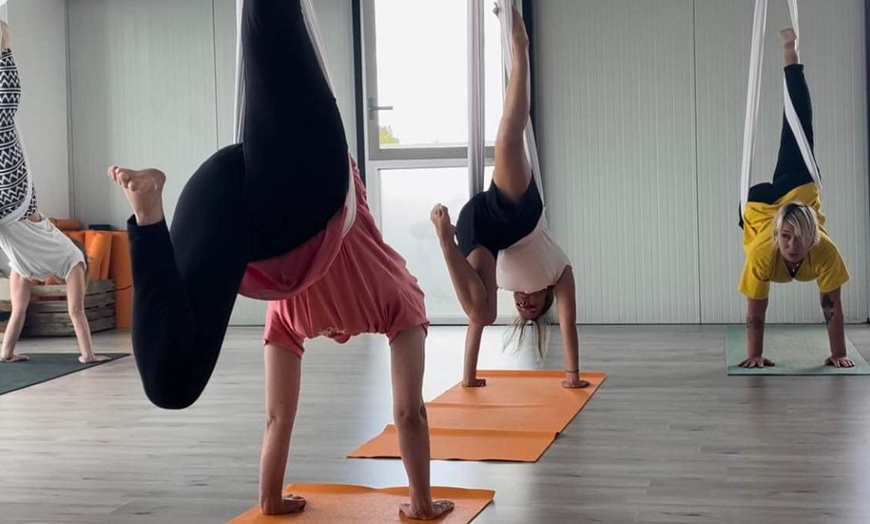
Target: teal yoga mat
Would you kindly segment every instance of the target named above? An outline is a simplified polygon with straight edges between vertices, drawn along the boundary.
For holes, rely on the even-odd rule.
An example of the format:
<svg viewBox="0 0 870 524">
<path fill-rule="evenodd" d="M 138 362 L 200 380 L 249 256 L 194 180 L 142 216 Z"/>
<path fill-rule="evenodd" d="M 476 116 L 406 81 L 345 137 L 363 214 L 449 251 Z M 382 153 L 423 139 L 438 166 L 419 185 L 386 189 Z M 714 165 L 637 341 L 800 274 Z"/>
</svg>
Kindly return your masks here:
<svg viewBox="0 0 870 524">
<path fill-rule="evenodd" d="M 728 375 L 870 375 L 870 366 L 850 341 L 846 338 L 847 355 L 856 365 L 852 368 L 838 368 L 824 365 L 824 360 L 831 355 L 826 326 L 788 325 L 767 325 L 764 331 L 764 356 L 772 360 L 776 365 L 772 367 L 766 366 L 760 369 L 745 369 L 738 366 L 746 357 L 746 326 L 726 326 L 726 365 Z"/>
<path fill-rule="evenodd" d="M 110 362 L 129 355 L 125 353 L 97 353 L 108 356 L 112 359 L 106 362 L 87 364 L 82 364 L 78 361 L 79 353 L 28 353 L 29 361 L 12 363 L 0 362 L 0 395 L 41 383 L 79 371 Z"/>
</svg>

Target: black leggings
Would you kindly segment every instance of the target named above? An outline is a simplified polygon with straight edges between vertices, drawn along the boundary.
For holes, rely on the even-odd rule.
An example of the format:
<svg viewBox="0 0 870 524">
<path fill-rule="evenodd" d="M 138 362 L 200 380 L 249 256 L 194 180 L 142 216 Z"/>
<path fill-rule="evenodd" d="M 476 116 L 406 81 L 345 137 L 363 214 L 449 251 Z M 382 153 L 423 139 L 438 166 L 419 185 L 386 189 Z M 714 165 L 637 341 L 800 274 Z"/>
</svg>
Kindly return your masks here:
<svg viewBox="0 0 870 524">
<path fill-rule="evenodd" d="M 772 182 L 759 183 L 751 187 L 748 196 L 748 201 L 773 204 L 793 189 L 807 183 L 813 182 L 812 176 L 805 163 L 795 137 L 784 114 L 781 135 L 781 139 L 777 163 L 774 172 Z M 812 122 L 812 108 L 809 90 L 803 71 L 803 64 L 793 64 L 785 67 L 784 71 L 787 88 L 812 152 L 814 153 L 814 136 Z M 741 214 L 739 224 L 742 228 L 743 223 Z"/>
<path fill-rule="evenodd" d="M 186 184 L 176 207 L 170 233 L 165 222 L 139 227 L 132 216 L 128 223 L 134 285 L 132 331 L 134 354 L 147 397 L 157 406 L 176 410 L 191 405 L 203 391 L 216 364 L 246 264 L 290 252 L 320 232 L 342 206 L 348 189 L 348 164 L 346 139 L 337 106 L 320 67 L 305 27 L 299 0 L 246 0 L 243 11 L 242 41 L 245 64 L 246 99 L 243 143 L 224 148 L 203 163 Z"/>
</svg>

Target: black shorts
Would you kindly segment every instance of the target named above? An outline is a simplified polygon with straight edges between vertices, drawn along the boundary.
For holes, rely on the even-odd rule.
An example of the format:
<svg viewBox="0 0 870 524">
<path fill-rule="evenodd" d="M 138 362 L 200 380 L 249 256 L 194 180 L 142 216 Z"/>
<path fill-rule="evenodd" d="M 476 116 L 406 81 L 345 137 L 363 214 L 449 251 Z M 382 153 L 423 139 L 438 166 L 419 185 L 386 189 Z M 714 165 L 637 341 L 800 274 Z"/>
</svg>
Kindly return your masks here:
<svg viewBox="0 0 870 524">
<path fill-rule="evenodd" d="M 496 258 L 499 251 L 507 248 L 534 231 L 543 213 L 543 203 L 536 184 L 532 179 L 528 188 L 516 204 L 505 197 L 493 182 L 486 191 L 474 196 L 461 210 L 456 224 L 459 249 L 466 257 L 478 246 L 486 247 Z"/>
</svg>

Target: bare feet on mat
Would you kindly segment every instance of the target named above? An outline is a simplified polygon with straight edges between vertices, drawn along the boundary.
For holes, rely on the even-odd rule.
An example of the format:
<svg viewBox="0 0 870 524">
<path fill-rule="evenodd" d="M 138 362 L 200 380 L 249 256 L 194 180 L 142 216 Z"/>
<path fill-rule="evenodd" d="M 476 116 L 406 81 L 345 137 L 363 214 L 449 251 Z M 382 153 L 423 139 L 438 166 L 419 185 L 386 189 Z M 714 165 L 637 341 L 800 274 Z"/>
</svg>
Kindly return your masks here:
<svg viewBox="0 0 870 524">
<path fill-rule="evenodd" d="M 112 165 L 108 170 L 108 177 L 122 187 L 133 209 L 138 225 L 144 226 L 160 222 L 164 217 L 162 201 L 162 190 L 165 183 L 165 174 L 157 169 L 132 170 Z"/>
<path fill-rule="evenodd" d="M 30 360 L 28 356 L 18 354 L 14 354 L 10 356 L 0 356 L 0 362 L 5 363 L 12 363 L 29 361 Z"/>
<path fill-rule="evenodd" d="M 853 361 L 849 358 L 845 356 L 841 357 L 829 356 L 825 361 L 825 366 L 831 366 L 839 368 L 851 368 L 855 365 Z"/>
<path fill-rule="evenodd" d="M 769 359 L 762 357 L 750 357 L 740 363 L 738 367 L 749 368 L 762 368 L 766 366 L 771 367 L 775 366 L 775 363 Z"/>
<path fill-rule="evenodd" d="M 438 500 L 425 507 L 418 507 L 408 503 L 400 504 L 400 512 L 406 517 L 410 519 L 421 520 L 433 520 L 438 518 L 450 511 L 454 509 L 454 502 L 447 500 Z"/>
<path fill-rule="evenodd" d="M 285 496 L 276 504 L 267 504 L 261 508 L 264 515 L 281 515 L 295 513 L 303 511 L 306 506 L 307 502 L 303 497 L 290 494 L 290 495 Z"/>
<path fill-rule="evenodd" d="M 463 380 L 462 385 L 463 387 L 472 388 L 478 387 L 482 387 L 486 386 L 486 379 L 480 378 L 476 378 L 469 381 Z"/>
<path fill-rule="evenodd" d="M 83 356 L 79 356 L 78 359 L 80 363 L 85 364 L 103 362 L 110 360 L 110 357 L 102 355 L 92 355 L 89 357 Z"/>
</svg>

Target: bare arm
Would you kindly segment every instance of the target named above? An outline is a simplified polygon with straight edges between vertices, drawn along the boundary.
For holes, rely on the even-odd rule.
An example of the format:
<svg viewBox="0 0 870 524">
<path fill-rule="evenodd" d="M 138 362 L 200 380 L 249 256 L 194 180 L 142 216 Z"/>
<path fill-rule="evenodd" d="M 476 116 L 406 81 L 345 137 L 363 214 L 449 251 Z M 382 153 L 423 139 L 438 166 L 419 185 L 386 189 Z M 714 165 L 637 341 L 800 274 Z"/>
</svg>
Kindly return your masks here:
<svg viewBox="0 0 870 524">
<path fill-rule="evenodd" d="M 476 323 L 470 319 L 466 334 L 463 376 L 462 384 L 466 387 L 479 387 L 487 385 L 485 379 L 478 379 L 476 376 L 479 352 L 482 334 L 484 329 L 484 325 Z"/>
<path fill-rule="evenodd" d="M 448 209 L 439 203 L 432 210 L 430 218 L 435 226 L 441 248 L 456 294 L 465 313 L 474 324 L 488 325 L 494 322 L 497 309 L 497 289 L 495 273 L 496 262 L 494 256 L 486 249 L 479 247 L 475 248 L 466 259 L 455 242 L 456 228 L 451 224 Z"/>
<path fill-rule="evenodd" d="M 560 277 L 555 287 L 555 296 L 563 347 L 565 371 L 565 379 L 562 386 L 572 388 L 588 386 L 588 382 L 579 379 L 579 345 L 576 321 L 576 305 L 575 282 L 571 266 L 567 266 Z"/>
<path fill-rule="evenodd" d="M 0 46 L 2 46 L 2 50 L 4 51 L 10 47 L 9 27 L 6 22 L 0 22 L 0 29 L 2 29 L 2 43 L 0 43 Z"/>
<path fill-rule="evenodd" d="M 837 367 L 853 367 L 854 363 L 846 355 L 844 316 L 842 308 L 841 295 L 841 288 L 821 294 L 821 303 L 828 332 L 831 354 L 825 363 Z"/>
<path fill-rule="evenodd" d="M 740 367 L 747 367 L 752 368 L 756 367 L 773 366 L 774 362 L 763 357 L 763 339 L 766 311 L 768 304 L 768 299 L 759 300 L 747 298 L 747 315 L 746 319 L 747 337 L 747 359 L 740 363 Z"/>
<path fill-rule="evenodd" d="M 442 250 L 457 296 L 464 311 L 472 322 L 486 326 L 492 324 L 495 320 L 497 309 L 497 288 L 495 274 L 496 261 L 490 252 L 483 248 L 476 248 L 466 260 L 452 239 L 441 241 Z"/>
<path fill-rule="evenodd" d="M 292 496 L 282 497 L 283 482 L 289 451 L 289 445 L 297 409 L 301 377 L 301 359 L 289 350 L 270 343 L 265 348 L 266 429 L 264 435 L 260 466 L 260 491 L 259 502 L 262 512 L 266 515 L 274 515 L 291 513 L 301 510 L 305 505 L 304 499 Z"/>
</svg>

